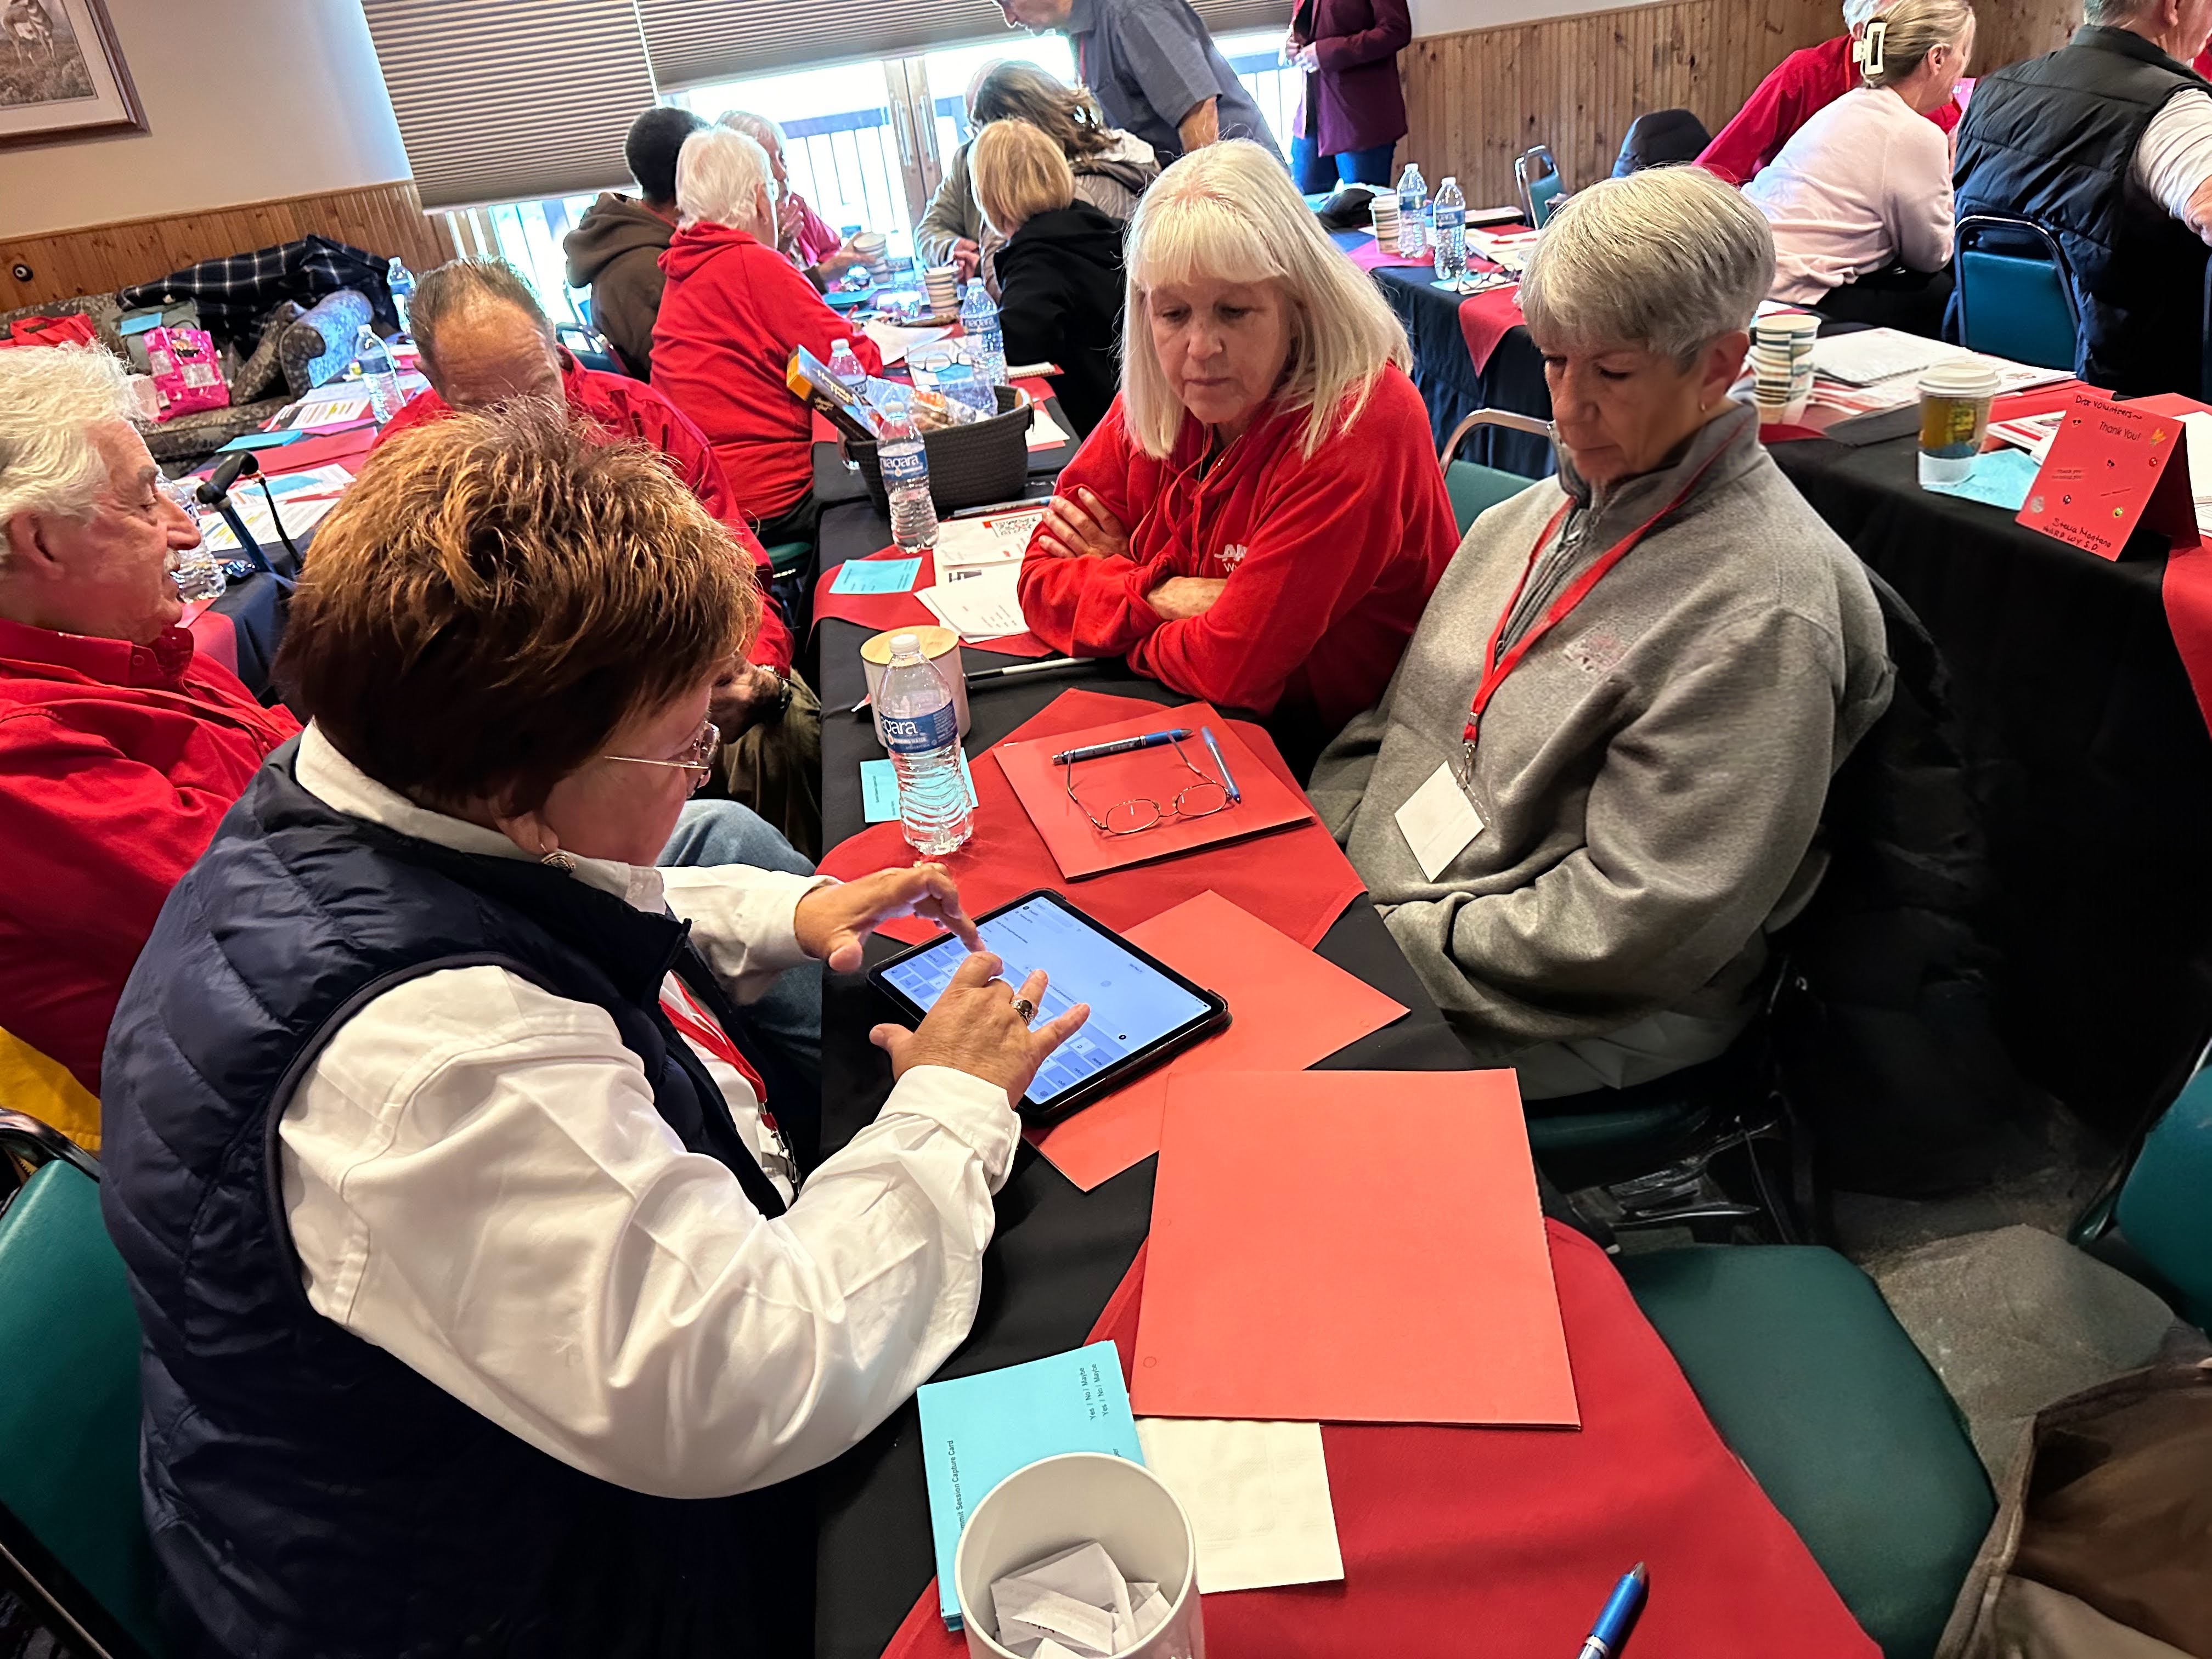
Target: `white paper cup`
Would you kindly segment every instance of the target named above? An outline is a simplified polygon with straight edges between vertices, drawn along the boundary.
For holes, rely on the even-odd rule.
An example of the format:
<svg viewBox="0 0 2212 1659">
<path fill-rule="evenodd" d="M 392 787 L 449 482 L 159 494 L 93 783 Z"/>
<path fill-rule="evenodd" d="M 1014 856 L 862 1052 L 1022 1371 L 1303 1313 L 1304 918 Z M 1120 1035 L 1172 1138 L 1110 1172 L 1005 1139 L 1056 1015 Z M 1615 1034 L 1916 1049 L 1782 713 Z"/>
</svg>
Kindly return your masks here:
<svg viewBox="0 0 2212 1659">
<path fill-rule="evenodd" d="M 867 690 L 872 700 L 871 713 L 878 744 L 884 743 L 879 709 L 873 704 L 890 661 L 891 640 L 909 632 L 916 637 L 923 653 L 945 677 L 951 692 L 959 736 L 964 739 L 970 730 L 970 716 L 959 637 L 956 631 L 939 625 L 888 630 L 868 637 L 860 647 Z"/>
<path fill-rule="evenodd" d="M 2001 381 L 1994 368 L 1986 363 L 1960 358 L 1932 365 L 1920 378 L 1919 479 L 1922 484 L 1963 483 L 1972 475 L 1988 428 L 1992 405 Z"/>
<path fill-rule="evenodd" d="M 1019 1470 L 994 1488 L 971 1512 L 957 1547 L 954 1572 L 963 1632 L 971 1659 L 1018 1659 L 997 1640 L 991 1585 L 1001 1577 L 1072 1547 L 1096 1540 L 1127 1579 L 1157 1583 L 1171 1607 L 1169 1616 L 1143 1643 L 1122 1651 L 1127 1659 L 1204 1659 L 1204 1643 L 1193 1529 L 1182 1507 L 1158 1477 L 1138 1463 L 1105 1454 L 1074 1453 L 1046 1459 Z"/>
<path fill-rule="evenodd" d="M 924 271 L 925 288 L 933 314 L 940 315 L 957 309 L 960 289 L 957 266 L 949 264 L 928 268 Z"/>
</svg>

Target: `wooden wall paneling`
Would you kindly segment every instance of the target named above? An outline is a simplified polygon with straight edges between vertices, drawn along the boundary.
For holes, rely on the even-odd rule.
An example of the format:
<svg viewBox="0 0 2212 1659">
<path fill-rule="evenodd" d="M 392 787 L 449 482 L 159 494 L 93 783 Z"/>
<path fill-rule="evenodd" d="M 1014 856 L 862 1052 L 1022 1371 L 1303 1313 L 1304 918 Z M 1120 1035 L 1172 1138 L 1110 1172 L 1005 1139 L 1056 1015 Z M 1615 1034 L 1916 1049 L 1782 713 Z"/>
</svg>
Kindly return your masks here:
<svg viewBox="0 0 2212 1659">
<path fill-rule="evenodd" d="M 1976 5 L 1978 21 L 1977 42 L 1971 72 L 1978 75 L 2053 51 L 2063 45 L 2082 21 L 2081 0 L 2003 0 L 2002 4 L 1984 2 Z"/>
<path fill-rule="evenodd" d="M 298 240 L 312 233 L 401 258 L 419 271 L 453 257 L 444 228 L 423 214 L 414 184 L 404 180 L 328 193 L 279 198 L 189 213 L 96 225 L 0 240 L 0 310 L 113 289 L 155 279 L 200 260 Z M 14 275 L 19 263 L 31 270 L 27 279 Z"/>
</svg>

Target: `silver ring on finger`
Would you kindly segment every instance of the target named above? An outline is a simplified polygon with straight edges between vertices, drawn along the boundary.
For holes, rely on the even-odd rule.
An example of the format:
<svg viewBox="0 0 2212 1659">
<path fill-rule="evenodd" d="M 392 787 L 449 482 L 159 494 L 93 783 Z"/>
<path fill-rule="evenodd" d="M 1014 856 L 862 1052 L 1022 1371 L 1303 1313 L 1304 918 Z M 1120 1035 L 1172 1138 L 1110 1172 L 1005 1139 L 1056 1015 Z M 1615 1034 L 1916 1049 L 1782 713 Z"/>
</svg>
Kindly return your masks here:
<svg viewBox="0 0 2212 1659">
<path fill-rule="evenodd" d="M 1012 1006 L 1013 1010 L 1025 1024 L 1034 1018 L 1036 1012 L 1036 1005 L 1030 998 L 1018 995 L 1012 1000 Z"/>
</svg>

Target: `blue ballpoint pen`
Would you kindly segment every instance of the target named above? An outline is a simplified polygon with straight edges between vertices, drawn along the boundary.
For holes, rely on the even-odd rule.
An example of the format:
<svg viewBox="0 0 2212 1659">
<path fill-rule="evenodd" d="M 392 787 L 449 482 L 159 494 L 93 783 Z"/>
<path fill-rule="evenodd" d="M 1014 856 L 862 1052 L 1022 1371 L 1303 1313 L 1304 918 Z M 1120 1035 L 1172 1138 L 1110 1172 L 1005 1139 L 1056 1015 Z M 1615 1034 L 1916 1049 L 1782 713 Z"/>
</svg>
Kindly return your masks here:
<svg viewBox="0 0 2212 1659">
<path fill-rule="evenodd" d="M 1625 1635 L 1644 1599 L 1649 1577 L 1644 1565 L 1640 1562 L 1618 1582 L 1583 1648 L 1577 1659 L 1616 1659 Z"/>
<path fill-rule="evenodd" d="M 1221 774 L 1227 796 L 1232 804 L 1241 803 L 1241 793 L 1223 756 L 1210 726 L 1200 728 L 1203 739 Z"/>
<path fill-rule="evenodd" d="M 1051 757 L 1051 764 L 1064 764 L 1156 747 L 1193 736 L 1188 728 L 1175 728 L 1149 733 L 1118 741 L 1079 748 L 1057 753 Z"/>
</svg>

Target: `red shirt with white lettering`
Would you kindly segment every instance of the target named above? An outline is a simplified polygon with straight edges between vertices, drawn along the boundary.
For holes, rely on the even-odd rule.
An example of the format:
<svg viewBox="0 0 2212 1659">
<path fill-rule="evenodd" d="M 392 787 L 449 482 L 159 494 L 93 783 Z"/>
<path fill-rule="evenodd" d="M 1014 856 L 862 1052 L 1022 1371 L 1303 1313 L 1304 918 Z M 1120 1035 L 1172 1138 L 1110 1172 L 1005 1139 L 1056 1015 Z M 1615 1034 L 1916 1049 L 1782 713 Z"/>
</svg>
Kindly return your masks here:
<svg viewBox="0 0 2212 1659">
<path fill-rule="evenodd" d="M 88 1091 L 99 1094 L 101 1049 L 122 987 L 170 890 L 201 854 L 264 757 L 301 728 L 284 708 L 263 708 L 233 673 L 196 653 L 191 635 L 173 627 L 148 646 L 0 622 L 0 1026 L 67 1068 Z"/>
</svg>

